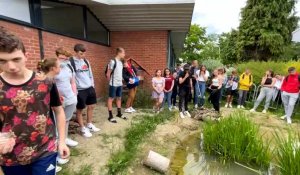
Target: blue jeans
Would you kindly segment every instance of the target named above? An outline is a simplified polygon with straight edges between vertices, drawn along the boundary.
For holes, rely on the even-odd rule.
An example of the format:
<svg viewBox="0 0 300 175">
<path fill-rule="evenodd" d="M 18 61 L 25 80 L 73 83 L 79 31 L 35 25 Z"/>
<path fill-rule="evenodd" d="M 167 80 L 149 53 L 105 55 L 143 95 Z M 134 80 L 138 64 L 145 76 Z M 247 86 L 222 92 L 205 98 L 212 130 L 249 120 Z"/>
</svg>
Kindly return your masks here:
<svg viewBox="0 0 300 175">
<path fill-rule="evenodd" d="M 194 97 L 194 105 L 198 104 L 199 102 L 199 96 L 198 98 L 199 94 L 199 85 L 197 80 L 194 86 L 194 95 L 193 93 Z"/>
<path fill-rule="evenodd" d="M 171 108 L 172 106 L 171 99 L 172 95 L 172 91 L 170 92 L 165 92 L 164 95 L 164 99 L 162 105 L 163 108 L 165 104 L 165 101 L 169 102 L 168 103 L 168 107 Z"/>
<path fill-rule="evenodd" d="M 205 100 L 206 85 L 206 82 L 202 82 L 198 81 L 198 85 L 199 89 L 198 93 L 199 101 L 199 105 L 200 107 L 204 106 Z"/>
<path fill-rule="evenodd" d="M 46 157 L 41 158 L 32 163 L 27 165 L 9 166 L 1 166 L 2 169 L 5 175 L 55 175 L 56 173 L 56 168 L 55 170 L 56 165 L 56 161 L 57 153 L 55 153 Z"/>
</svg>

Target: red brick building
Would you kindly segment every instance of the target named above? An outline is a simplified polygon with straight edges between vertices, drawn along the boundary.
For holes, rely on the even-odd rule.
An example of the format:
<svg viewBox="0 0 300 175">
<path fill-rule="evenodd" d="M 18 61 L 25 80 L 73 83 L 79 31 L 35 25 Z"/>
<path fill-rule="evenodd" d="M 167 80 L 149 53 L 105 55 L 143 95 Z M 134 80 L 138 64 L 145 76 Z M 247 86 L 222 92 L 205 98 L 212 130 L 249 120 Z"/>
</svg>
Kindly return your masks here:
<svg viewBox="0 0 300 175">
<path fill-rule="evenodd" d="M 78 43 L 83 43 L 87 48 L 87 58 L 91 63 L 95 79 L 96 89 L 98 96 L 102 96 L 106 90 L 106 81 L 104 75 L 104 69 L 109 60 L 114 56 L 115 47 L 121 47 L 125 48 L 127 57 L 136 59 L 148 72 L 153 73 L 157 69 L 172 68 L 182 49 L 185 36 L 189 29 L 194 6 L 194 0 L 97 0 L 12 0 L 8 1 L 0 1 L 0 25 L 12 32 L 21 37 L 26 47 L 27 52 L 31 55 L 27 65 L 34 70 L 39 59 L 50 57 L 55 57 L 54 50 L 60 46 L 73 53 L 73 46 Z M 144 81 L 149 83 L 151 76 L 146 75 Z"/>
</svg>

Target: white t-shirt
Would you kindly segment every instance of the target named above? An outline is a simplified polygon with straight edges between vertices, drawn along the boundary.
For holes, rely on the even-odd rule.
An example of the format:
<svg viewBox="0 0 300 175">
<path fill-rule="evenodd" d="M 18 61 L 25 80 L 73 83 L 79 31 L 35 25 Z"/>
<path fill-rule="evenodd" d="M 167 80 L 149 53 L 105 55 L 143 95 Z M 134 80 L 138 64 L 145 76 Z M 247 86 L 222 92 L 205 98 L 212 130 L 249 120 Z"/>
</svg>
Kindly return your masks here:
<svg viewBox="0 0 300 175">
<path fill-rule="evenodd" d="M 197 81 L 204 82 L 206 82 L 205 78 L 204 80 L 204 76 L 206 77 L 207 78 L 211 75 L 209 73 L 206 69 L 205 75 L 203 76 L 201 74 L 199 77 L 200 70 L 197 70 L 196 73 L 197 77 Z"/>
<path fill-rule="evenodd" d="M 283 82 L 283 78 L 282 80 L 276 79 L 276 81 L 274 85 L 275 88 L 279 90 L 279 88 L 280 90 Z"/>
</svg>

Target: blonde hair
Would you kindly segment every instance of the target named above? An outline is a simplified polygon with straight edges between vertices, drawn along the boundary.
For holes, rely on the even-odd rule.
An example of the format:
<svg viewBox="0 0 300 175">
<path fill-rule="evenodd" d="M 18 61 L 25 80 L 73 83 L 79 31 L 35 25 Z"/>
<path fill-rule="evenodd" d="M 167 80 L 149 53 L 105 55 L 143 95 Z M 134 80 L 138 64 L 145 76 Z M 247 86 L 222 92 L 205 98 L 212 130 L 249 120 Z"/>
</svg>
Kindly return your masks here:
<svg viewBox="0 0 300 175">
<path fill-rule="evenodd" d="M 38 62 L 37 69 L 38 71 L 43 72 L 46 74 L 50 72 L 51 68 L 56 67 L 57 65 L 58 59 L 56 58 L 47 58 L 45 59 L 44 59 Z"/>
<path fill-rule="evenodd" d="M 72 54 L 69 52 L 65 50 L 61 47 L 59 48 L 57 48 L 55 52 L 56 54 L 56 56 L 63 55 L 67 57 L 72 57 Z"/>
</svg>

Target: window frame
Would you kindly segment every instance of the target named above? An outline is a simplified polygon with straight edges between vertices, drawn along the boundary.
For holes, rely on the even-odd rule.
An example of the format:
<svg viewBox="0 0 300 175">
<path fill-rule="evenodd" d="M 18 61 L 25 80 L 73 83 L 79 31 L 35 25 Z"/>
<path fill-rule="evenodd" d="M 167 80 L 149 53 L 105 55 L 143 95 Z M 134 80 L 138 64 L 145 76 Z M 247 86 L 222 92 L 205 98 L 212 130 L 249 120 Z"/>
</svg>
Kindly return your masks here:
<svg viewBox="0 0 300 175">
<path fill-rule="evenodd" d="M 30 19 L 31 23 L 30 23 L 13 18 L 8 17 L 6 16 L 0 15 L 0 19 L 4 21 L 10 22 L 28 27 L 34 28 L 42 31 L 51 33 L 59 35 L 76 39 L 86 41 L 92 43 L 110 47 L 110 31 L 88 7 L 84 5 L 74 4 L 76 3 L 63 2 L 56 0 L 43 0 L 46 1 L 58 3 L 72 5 L 81 7 L 82 11 L 83 19 L 83 33 L 84 31 L 83 37 L 78 37 L 70 35 L 53 30 L 45 28 L 42 25 L 41 6 L 41 0 L 28 0 L 30 16 Z M 99 41 L 89 40 L 87 36 L 87 12 L 90 12 L 91 14 L 100 24 L 107 32 L 107 43 L 104 43 Z"/>
</svg>

